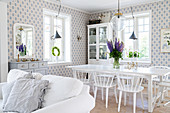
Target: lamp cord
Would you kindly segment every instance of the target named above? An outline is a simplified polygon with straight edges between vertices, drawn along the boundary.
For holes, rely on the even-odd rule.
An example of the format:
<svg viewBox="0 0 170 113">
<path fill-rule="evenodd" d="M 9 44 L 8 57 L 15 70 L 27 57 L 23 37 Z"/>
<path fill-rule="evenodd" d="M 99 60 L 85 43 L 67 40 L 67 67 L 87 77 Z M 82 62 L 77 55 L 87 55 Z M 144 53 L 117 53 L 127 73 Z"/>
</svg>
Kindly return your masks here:
<svg viewBox="0 0 170 113">
<path fill-rule="evenodd" d="M 133 19 L 133 32 L 134 30 L 135 23 L 134 19 L 133 10 L 131 6 L 132 17 Z"/>
<path fill-rule="evenodd" d="M 56 19 L 57 19 L 57 17 L 59 16 L 61 10 L 61 0 L 59 0 L 60 1 L 60 6 L 59 6 L 58 14 L 56 15 Z M 57 0 L 58 1 L 58 0 Z"/>
<path fill-rule="evenodd" d="M 133 10 L 131 6 L 131 10 L 133 19 L 134 19 Z"/>
<path fill-rule="evenodd" d="M 56 20 L 59 15 L 61 10 L 61 0 L 59 0 L 60 2 L 59 11 L 58 9 L 58 14 L 56 16 Z M 54 40 L 53 38 L 54 36 L 55 35 L 51 36 L 51 39 Z M 57 2 L 59 1 L 57 0 L 56 0 Z"/>
<path fill-rule="evenodd" d="M 120 12 L 119 8 L 120 8 L 119 0 L 118 1 L 118 14 Z"/>
</svg>

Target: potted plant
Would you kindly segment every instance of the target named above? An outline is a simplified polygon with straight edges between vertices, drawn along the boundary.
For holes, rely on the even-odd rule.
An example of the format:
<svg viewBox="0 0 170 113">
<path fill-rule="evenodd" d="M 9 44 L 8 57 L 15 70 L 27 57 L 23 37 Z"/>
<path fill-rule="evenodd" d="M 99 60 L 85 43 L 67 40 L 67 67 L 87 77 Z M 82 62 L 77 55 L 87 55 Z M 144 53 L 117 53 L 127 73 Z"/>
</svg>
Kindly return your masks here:
<svg viewBox="0 0 170 113">
<path fill-rule="evenodd" d="M 134 58 L 139 58 L 139 52 L 135 51 L 134 54 Z"/>
<path fill-rule="evenodd" d="M 133 53 L 134 52 L 130 51 L 128 56 L 129 58 L 133 58 Z"/>
<path fill-rule="evenodd" d="M 115 39 L 115 43 L 113 45 L 112 41 L 107 41 L 107 45 L 110 51 L 109 56 L 110 58 L 114 58 L 113 68 L 119 68 L 120 66 L 119 60 L 120 58 L 123 59 L 122 55 L 124 47 L 124 43 L 119 41 L 119 39 L 118 41 L 116 37 Z"/>
<path fill-rule="evenodd" d="M 139 58 L 139 52 L 135 51 L 134 52 L 130 51 L 129 50 L 128 57 L 129 58 Z"/>
</svg>

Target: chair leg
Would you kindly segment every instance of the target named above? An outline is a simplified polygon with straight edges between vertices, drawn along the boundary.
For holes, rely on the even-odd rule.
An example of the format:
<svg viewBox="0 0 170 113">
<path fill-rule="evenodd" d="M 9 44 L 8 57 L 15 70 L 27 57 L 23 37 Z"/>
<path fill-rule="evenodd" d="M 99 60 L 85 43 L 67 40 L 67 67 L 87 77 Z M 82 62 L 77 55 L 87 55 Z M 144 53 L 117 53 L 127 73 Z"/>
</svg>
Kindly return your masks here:
<svg viewBox="0 0 170 113">
<path fill-rule="evenodd" d="M 93 95 L 95 92 L 95 87 L 96 86 L 92 85 Z"/>
<path fill-rule="evenodd" d="M 97 91 L 97 87 L 95 87 L 94 97 L 96 101 Z"/>
<path fill-rule="evenodd" d="M 154 97 L 156 94 L 156 82 L 154 82 Z"/>
<path fill-rule="evenodd" d="M 120 91 L 119 94 L 119 101 L 118 108 L 118 112 L 120 112 L 120 108 L 122 95 L 122 91 Z"/>
<path fill-rule="evenodd" d="M 166 103 L 162 106 L 168 106 L 166 105 L 170 104 L 170 101 Z"/>
<path fill-rule="evenodd" d="M 126 92 L 124 92 L 124 106 L 126 106 Z"/>
<path fill-rule="evenodd" d="M 161 87 L 161 103 L 164 99 L 164 87 Z"/>
<path fill-rule="evenodd" d="M 133 93 L 133 113 L 136 113 L 136 93 Z"/>
<path fill-rule="evenodd" d="M 143 97 L 143 93 L 141 91 L 141 96 L 142 106 L 144 110 L 144 104 Z"/>
<path fill-rule="evenodd" d="M 167 87 L 165 93 L 166 91 L 166 98 L 168 95 L 168 89 Z"/>
<path fill-rule="evenodd" d="M 117 94 L 116 87 L 114 87 L 114 91 L 115 95 L 116 103 L 118 103 Z"/>
<path fill-rule="evenodd" d="M 161 91 L 162 91 L 160 86 L 159 86 L 157 95 L 158 101 L 157 106 L 160 106 L 161 101 L 161 97 L 162 93 Z"/>
<path fill-rule="evenodd" d="M 108 98 L 109 88 L 106 88 L 106 109 L 108 106 Z"/>
<path fill-rule="evenodd" d="M 104 99 L 103 88 L 101 88 L 102 98 L 103 101 Z"/>
</svg>

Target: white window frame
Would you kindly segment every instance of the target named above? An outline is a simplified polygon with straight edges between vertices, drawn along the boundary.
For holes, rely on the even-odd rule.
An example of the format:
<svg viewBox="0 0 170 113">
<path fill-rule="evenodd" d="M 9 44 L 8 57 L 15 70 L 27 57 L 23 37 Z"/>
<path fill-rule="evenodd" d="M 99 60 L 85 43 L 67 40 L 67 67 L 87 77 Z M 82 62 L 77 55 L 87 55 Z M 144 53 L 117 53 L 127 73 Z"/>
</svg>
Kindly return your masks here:
<svg viewBox="0 0 170 113">
<path fill-rule="evenodd" d="M 151 50 L 152 46 L 151 48 L 151 43 L 152 29 L 152 12 L 153 11 L 150 10 L 146 11 L 138 12 L 134 13 L 134 16 L 138 17 L 137 18 L 141 17 L 145 17 L 146 15 L 150 15 L 148 16 L 149 18 L 149 59 L 138 59 L 137 62 L 143 64 L 151 64 L 151 53 L 152 55 Z M 125 63 L 131 61 L 131 59 L 129 58 L 124 58 L 124 59 L 120 61 L 123 63 Z M 132 14 L 130 13 L 129 14 L 125 14 L 123 15 L 127 18 L 132 18 Z M 136 33 L 138 30 L 138 26 L 135 26 L 135 33 L 136 37 L 138 37 L 138 33 Z M 123 40 L 123 31 L 120 32 L 121 38 L 122 42 Z M 136 47 L 137 47 L 138 43 L 139 42 L 135 43 L 134 41 L 133 45 L 134 43 L 134 47 Z M 137 20 L 134 21 L 137 22 Z M 119 33 L 118 31 L 117 33 Z M 133 48 L 135 49 L 137 48 Z"/>
<path fill-rule="evenodd" d="M 64 23 L 65 23 L 63 28 L 64 30 L 63 34 L 62 34 L 64 38 L 64 45 L 63 47 L 65 60 L 64 61 L 54 62 L 48 62 L 49 65 L 68 65 L 72 64 L 72 44 L 71 29 L 71 15 L 66 14 L 62 13 L 60 13 L 60 16 L 59 14 L 58 18 L 62 18 Z M 44 8 L 43 11 L 43 18 L 44 20 L 44 16 L 52 16 L 51 21 L 53 25 L 54 25 L 54 20 L 57 13 L 58 15 L 58 12 L 56 11 L 51 10 L 47 9 Z M 52 27 L 49 29 L 52 30 L 51 34 L 49 35 L 53 36 L 54 34 L 54 26 L 50 26 Z M 43 29 L 44 29 L 45 22 L 43 22 Z M 45 54 L 45 49 L 43 49 L 43 53 Z M 69 46 L 69 47 L 67 46 L 67 49 L 65 45 L 70 45 Z M 45 30 L 43 30 L 43 34 L 44 34 Z M 45 37 L 43 35 L 43 39 L 43 41 Z M 51 44 L 55 44 L 52 42 L 51 40 Z M 45 48 L 45 43 L 43 43 L 43 44 Z M 65 36 L 66 38 L 67 36 L 67 42 L 66 40 Z M 50 49 L 49 52 L 51 53 Z M 65 32 L 66 30 L 67 32 L 67 33 Z M 66 26 L 67 23 L 67 28 Z M 43 57 L 44 59 L 44 54 Z"/>
</svg>

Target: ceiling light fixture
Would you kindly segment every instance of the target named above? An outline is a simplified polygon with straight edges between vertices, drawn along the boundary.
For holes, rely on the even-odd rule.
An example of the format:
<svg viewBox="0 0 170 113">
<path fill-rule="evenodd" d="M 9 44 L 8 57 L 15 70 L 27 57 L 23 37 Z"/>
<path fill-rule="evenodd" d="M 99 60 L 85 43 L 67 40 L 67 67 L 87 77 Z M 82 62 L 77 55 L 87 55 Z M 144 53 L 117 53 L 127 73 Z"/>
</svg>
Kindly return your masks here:
<svg viewBox="0 0 170 113">
<path fill-rule="evenodd" d="M 120 31 L 124 29 L 126 25 L 125 26 L 125 21 L 126 19 L 123 15 L 123 13 L 120 13 L 120 5 L 119 0 L 118 1 L 118 13 L 114 14 L 114 15 L 111 20 L 110 22 L 113 29 L 113 30 L 118 31 Z"/>
<path fill-rule="evenodd" d="M 129 39 L 137 40 L 137 38 L 134 32 L 134 28 L 135 24 L 133 12 L 132 6 L 131 8 L 133 20 L 133 30 L 132 34 Z"/>
<path fill-rule="evenodd" d="M 60 38 L 61 38 L 61 37 L 58 32 L 56 28 L 56 34 L 51 37 L 52 41 L 53 40 Z M 56 21 L 58 16 L 59 16 L 61 9 L 61 1 L 62 0 L 57 0 L 57 3 L 59 1 L 60 3 L 58 13 L 56 16 Z"/>
</svg>

